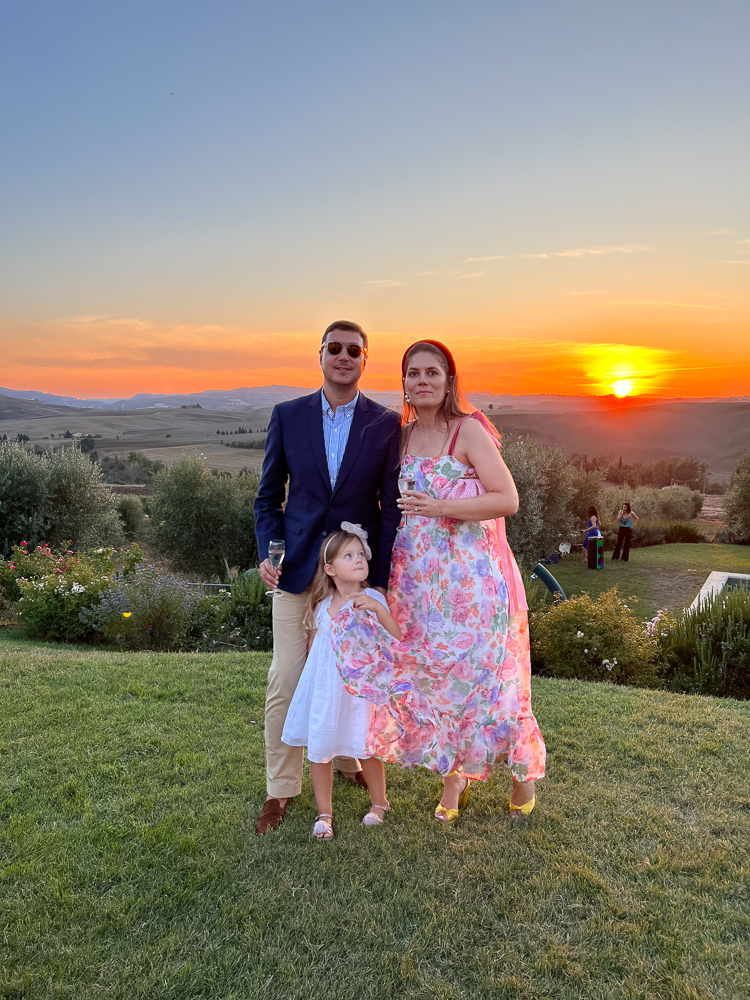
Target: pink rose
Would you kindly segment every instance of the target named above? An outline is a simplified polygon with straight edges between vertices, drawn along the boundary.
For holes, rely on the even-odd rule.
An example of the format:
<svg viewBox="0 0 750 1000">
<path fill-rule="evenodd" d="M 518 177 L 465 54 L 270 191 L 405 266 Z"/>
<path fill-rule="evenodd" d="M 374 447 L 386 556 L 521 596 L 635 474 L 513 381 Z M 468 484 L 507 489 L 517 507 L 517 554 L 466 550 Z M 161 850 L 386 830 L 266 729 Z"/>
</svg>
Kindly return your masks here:
<svg viewBox="0 0 750 1000">
<path fill-rule="evenodd" d="M 474 643 L 472 636 L 467 633 L 462 633 L 453 641 L 453 645 L 457 648 L 464 650 L 469 649 Z"/>
<path fill-rule="evenodd" d="M 457 584 L 454 584 L 449 588 L 447 596 L 450 603 L 456 606 L 467 604 L 470 602 L 470 595 Z"/>
<path fill-rule="evenodd" d="M 463 604 L 455 607 L 452 613 L 451 618 L 452 621 L 457 624 L 465 624 L 469 616 L 469 610 L 467 606 Z"/>
<path fill-rule="evenodd" d="M 467 660 L 461 660 L 456 663 L 453 672 L 454 674 L 459 680 L 468 681 L 472 679 L 475 671 L 473 665 Z"/>
</svg>

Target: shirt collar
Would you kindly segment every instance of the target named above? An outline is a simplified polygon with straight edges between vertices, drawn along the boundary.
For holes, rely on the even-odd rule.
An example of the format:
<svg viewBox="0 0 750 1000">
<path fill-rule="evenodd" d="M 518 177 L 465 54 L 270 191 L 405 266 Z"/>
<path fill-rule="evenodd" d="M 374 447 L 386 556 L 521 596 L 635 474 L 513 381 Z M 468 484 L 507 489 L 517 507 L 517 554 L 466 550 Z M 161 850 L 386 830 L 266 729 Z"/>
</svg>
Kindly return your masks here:
<svg viewBox="0 0 750 1000">
<path fill-rule="evenodd" d="M 358 390 L 355 396 L 348 404 L 337 406 L 337 412 L 342 411 L 347 416 L 351 416 L 353 413 L 358 401 L 359 396 L 359 392 Z M 324 414 L 334 417 L 334 412 L 326 396 L 323 387 L 321 390 L 321 395 L 322 409 Z"/>
</svg>

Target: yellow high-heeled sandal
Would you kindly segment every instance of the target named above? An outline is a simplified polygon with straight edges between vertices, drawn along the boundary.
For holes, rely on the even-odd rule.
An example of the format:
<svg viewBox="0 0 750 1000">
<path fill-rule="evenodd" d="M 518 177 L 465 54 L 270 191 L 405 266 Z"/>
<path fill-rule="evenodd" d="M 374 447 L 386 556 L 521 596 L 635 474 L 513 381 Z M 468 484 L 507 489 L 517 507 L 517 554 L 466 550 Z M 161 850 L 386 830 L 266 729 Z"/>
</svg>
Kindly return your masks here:
<svg viewBox="0 0 750 1000">
<path fill-rule="evenodd" d="M 528 817 L 534 808 L 536 799 L 534 794 L 529 802 L 522 805 L 514 804 L 511 800 L 510 805 L 510 813 L 512 818 L 517 819 L 521 819 L 521 816 Z"/>
<path fill-rule="evenodd" d="M 440 822 L 451 824 L 455 824 L 459 817 L 460 811 L 465 808 L 468 802 L 470 781 L 466 777 L 466 784 L 458 799 L 458 808 L 453 809 L 449 809 L 440 804 L 436 807 L 434 818 Z M 450 772 L 447 776 L 451 776 L 462 773 L 455 770 Z"/>
</svg>

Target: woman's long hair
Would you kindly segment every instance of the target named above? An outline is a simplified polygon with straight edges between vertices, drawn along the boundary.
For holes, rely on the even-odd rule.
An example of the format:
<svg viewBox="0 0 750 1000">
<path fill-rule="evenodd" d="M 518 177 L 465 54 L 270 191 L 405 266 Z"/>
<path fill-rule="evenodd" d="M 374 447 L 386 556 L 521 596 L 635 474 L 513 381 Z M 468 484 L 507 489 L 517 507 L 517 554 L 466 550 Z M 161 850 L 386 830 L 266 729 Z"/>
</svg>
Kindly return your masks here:
<svg viewBox="0 0 750 1000">
<path fill-rule="evenodd" d="M 623 507 L 628 515 L 632 514 L 632 508 L 630 502 L 624 501 L 623 502 L 622 507 Z"/>
<path fill-rule="evenodd" d="M 407 370 L 410 359 L 418 352 L 426 352 L 435 356 L 447 379 L 447 391 L 437 415 L 438 422 L 443 422 L 447 430 L 455 418 L 469 416 L 478 410 L 465 398 L 457 368 L 451 376 L 448 357 L 439 347 L 430 342 L 420 341 L 409 348 L 404 360 L 404 370 Z M 413 404 L 406 399 L 406 393 L 404 388 L 404 398 L 401 417 L 402 427 L 417 418 L 417 411 Z M 487 431 L 500 444 L 500 435 L 496 428 L 484 415 L 479 412 L 480 421 Z M 451 362 L 455 365 L 451 356 Z"/>
<path fill-rule="evenodd" d="M 304 628 L 309 631 L 314 631 L 316 627 L 315 620 L 316 612 L 321 602 L 335 590 L 335 585 L 331 576 L 326 573 L 324 567 L 336 558 L 346 544 L 353 540 L 362 541 L 357 535 L 343 530 L 339 530 L 326 537 L 322 543 L 315 572 L 304 611 L 302 621 Z M 365 580 L 362 585 L 363 589 L 370 584 Z"/>
<path fill-rule="evenodd" d="M 598 520 L 599 518 L 598 509 L 594 506 L 589 506 L 587 515 L 590 519 L 592 516 L 596 516 Z"/>
</svg>

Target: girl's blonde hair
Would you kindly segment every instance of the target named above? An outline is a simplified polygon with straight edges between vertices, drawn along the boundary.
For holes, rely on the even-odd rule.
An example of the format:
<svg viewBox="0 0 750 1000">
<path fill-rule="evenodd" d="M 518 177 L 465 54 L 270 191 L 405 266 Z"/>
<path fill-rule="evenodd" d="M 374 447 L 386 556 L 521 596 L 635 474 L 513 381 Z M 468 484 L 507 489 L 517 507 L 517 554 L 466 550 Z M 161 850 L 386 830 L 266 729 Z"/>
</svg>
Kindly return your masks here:
<svg viewBox="0 0 750 1000">
<path fill-rule="evenodd" d="M 316 628 L 315 621 L 315 614 L 320 603 L 334 591 L 335 585 L 332 577 L 326 573 L 324 567 L 332 561 L 350 541 L 354 540 L 361 543 L 361 538 L 354 534 L 347 531 L 339 530 L 327 536 L 322 543 L 317 565 L 303 615 L 303 625 L 308 631 L 312 631 Z M 363 589 L 370 584 L 367 580 L 362 583 Z"/>
</svg>

